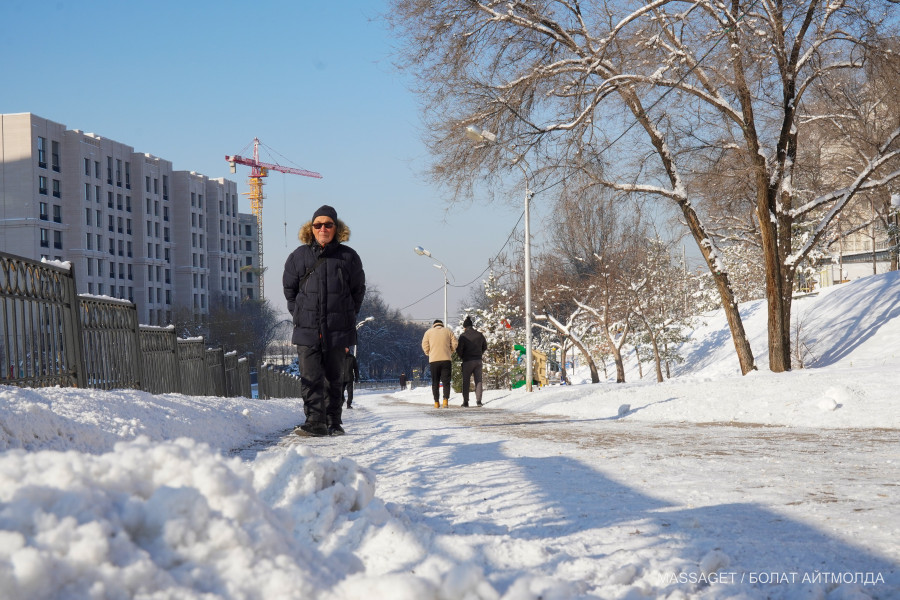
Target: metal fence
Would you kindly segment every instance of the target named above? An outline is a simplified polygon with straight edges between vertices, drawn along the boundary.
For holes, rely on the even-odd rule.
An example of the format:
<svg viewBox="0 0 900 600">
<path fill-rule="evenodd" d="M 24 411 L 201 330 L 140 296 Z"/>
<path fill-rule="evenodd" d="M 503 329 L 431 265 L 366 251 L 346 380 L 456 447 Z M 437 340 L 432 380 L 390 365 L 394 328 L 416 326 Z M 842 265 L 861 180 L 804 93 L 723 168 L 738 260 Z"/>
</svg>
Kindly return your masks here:
<svg viewBox="0 0 900 600">
<path fill-rule="evenodd" d="M 235 353 L 207 347 L 203 338 L 178 339 L 173 327 L 155 327 L 138 324 L 136 306 L 131 302 L 110 298 L 76 294 L 74 274 L 68 268 L 0 252 L 0 383 L 25 387 L 72 386 L 105 389 L 133 388 L 153 393 L 251 397 L 249 362 Z M 269 392 L 266 397 L 279 397 Z"/>
</svg>

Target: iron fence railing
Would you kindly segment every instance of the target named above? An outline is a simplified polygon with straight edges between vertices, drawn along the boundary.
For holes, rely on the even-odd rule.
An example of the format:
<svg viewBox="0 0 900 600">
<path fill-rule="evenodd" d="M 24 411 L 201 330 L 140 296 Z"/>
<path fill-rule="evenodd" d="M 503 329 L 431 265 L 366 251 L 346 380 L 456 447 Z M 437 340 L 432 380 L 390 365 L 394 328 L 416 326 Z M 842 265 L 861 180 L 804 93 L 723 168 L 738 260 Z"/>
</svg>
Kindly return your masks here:
<svg viewBox="0 0 900 600">
<path fill-rule="evenodd" d="M 219 348 L 207 348 L 203 338 L 178 339 L 173 327 L 154 327 L 138 324 L 136 306 L 131 302 L 110 298 L 76 294 L 74 273 L 63 264 L 42 262 L 0 252 L 0 383 L 26 387 L 73 386 L 106 389 L 132 388 L 154 393 L 251 397 L 250 369 L 248 360 Z M 266 397 L 278 397 L 268 392 Z"/>
</svg>

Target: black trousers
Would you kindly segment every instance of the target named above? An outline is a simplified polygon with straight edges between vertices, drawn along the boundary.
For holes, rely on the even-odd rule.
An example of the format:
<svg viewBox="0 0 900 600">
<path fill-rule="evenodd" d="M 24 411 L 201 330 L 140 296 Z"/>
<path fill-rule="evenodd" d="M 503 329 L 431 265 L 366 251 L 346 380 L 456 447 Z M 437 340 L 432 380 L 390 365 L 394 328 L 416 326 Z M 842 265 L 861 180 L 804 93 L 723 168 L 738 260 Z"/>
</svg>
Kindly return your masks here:
<svg viewBox="0 0 900 600">
<path fill-rule="evenodd" d="M 480 402 L 482 398 L 482 393 L 483 365 L 482 360 L 463 361 L 461 366 L 462 376 L 462 388 L 463 402 L 468 404 L 470 385 L 470 377 L 474 377 L 475 390 L 476 400 Z"/>
<path fill-rule="evenodd" d="M 439 400 L 440 392 L 440 384 L 443 384 L 443 398 L 448 399 L 450 395 L 451 367 L 452 364 L 450 360 L 444 361 L 437 361 L 429 363 L 431 372 L 433 397 L 436 402 Z"/>
<path fill-rule="evenodd" d="M 354 387 L 354 383 L 351 379 L 351 381 L 345 381 L 343 384 L 343 390 L 346 391 L 346 396 L 347 406 L 350 406 L 352 404 Z M 342 393 L 342 401 L 343 399 L 343 391 Z"/>
<path fill-rule="evenodd" d="M 320 346 L 298 346 L 298 365 L 300 370 L 301 386 L 304 392 L 304 410 L 307 423 L 322 423 L 328 426 L 341 424 L 342 404 L 342 372 L 345 352 L 343 347 L 325 350 Z"/>
</svg>

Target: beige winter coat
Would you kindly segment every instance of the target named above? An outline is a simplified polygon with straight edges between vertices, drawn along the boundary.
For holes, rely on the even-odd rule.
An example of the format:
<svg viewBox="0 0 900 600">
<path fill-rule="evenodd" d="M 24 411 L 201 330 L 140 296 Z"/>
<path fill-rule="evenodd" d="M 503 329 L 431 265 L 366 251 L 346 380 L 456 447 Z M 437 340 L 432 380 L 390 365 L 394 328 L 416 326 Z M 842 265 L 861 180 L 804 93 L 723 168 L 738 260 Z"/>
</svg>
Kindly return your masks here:
<svg viewBox="0 0 900 600">
<path fill-rule="evenodd" d="M 457 348 L 458 341 L 452 331 L 444 327 L 440 324 L 436 324 L 424 334 L 422 342 L 422 348 L 424 352 L 429 358 L 429 362 L 447 361 L 451 360 L 453 351 Z"/>
</svg>

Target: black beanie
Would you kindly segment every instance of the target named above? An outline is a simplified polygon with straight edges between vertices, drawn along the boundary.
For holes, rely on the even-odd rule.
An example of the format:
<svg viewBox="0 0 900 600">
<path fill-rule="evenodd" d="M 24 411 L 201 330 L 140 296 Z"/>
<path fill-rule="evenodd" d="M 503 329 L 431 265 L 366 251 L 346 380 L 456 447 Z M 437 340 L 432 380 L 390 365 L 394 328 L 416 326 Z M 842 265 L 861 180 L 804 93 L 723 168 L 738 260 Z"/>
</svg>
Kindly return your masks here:
<svg viewBox="0 0 900 600">
<path fill-rule="evenodd" d="M 328 205 L 324 205 L 316 210 L 312 218 L 313 222 L 317 217 L 324 216 L 330 217 L 334 222 L 337 222 L 337 215 L 336 210 L 332 207 Z"/>
<path fill-rule="evenodd" d="M 443 325 L 443 323 L 441 319 L 437 319 L 433 321 L 433 326 L 439 324 Z"/>
<path fill-rule="evenodd" d="M 473 323 L 470 317 L 468 315 L 464 320 L 463 324 L 464 328 L 467 327 L 472 327 Z"/>
</svg>

